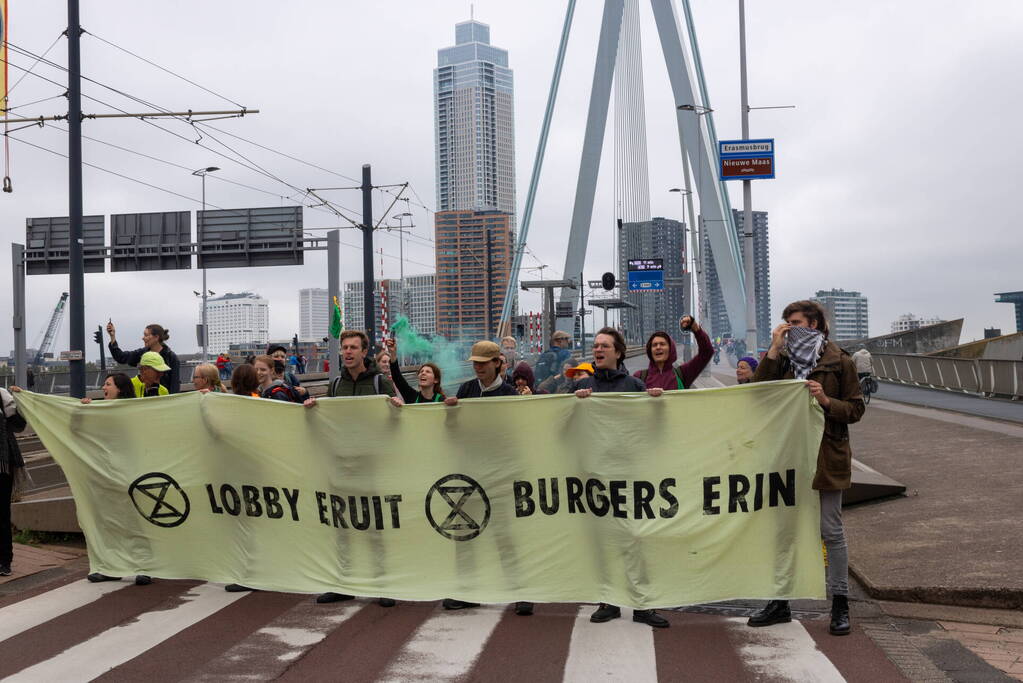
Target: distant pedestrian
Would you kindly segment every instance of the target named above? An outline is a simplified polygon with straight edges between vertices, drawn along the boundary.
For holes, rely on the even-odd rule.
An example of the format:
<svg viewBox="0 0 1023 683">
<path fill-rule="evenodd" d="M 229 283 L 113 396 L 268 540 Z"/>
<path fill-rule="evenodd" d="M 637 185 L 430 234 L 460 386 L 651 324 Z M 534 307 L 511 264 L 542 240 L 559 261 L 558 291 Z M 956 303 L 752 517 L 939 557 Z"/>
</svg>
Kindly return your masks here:
<svg viewBox="0 0 1023 683">
<path fill-rule="evenodd" d="M 164 361 L 163 357 L 157 352 L 149 351 L 142 354 L 138 366 L 138 375 L 130 379 L 134 388 L 136 398 L 161 396 L 168 395 L 170 390 L 161 382 L 164 374 L 173 371 Z"/>
<path fill-rule="evenodd" d="M 13 542 L 11 520 L 11 506 L 16 483 L 24 474 L 24 461 L 17 442 L 16 433 L 24 430 L 27 423 L 17 410 L 17 406 L 12 395 L 6 389 L 0 388 L 0 402 L 3 414 L 0 420 L 0 576 L 8 576 L 12 575 L 13 549 Z"/>
<path fill-rule="evenodd" d="M 417 372 L 418 389 L 411 387 L 401 372 L 397 362 L 398 354 L 397 341 L 392 338 L 385 341 L 390 355 L 390 374 L 396 390 L 405 404 L 434 403 L 443 401 L 445 396 L 441 388 L 442 373 L 440 367 L 431 362 L 422 363 Z"/>
<path fill-rule="evenodd" d="M 225 353 L 220 353 L 216 359 L 215 364 L 218 370 L 221 380 L 228 380 L 232 371 L 230 357 Z"/>
<path fill-rule="evenodd" d="M 758 366 L 758 360 L 748 356 L 739 359 L 736 365 L 736 376 L 737 384 L 742 384 L 751 383 L 755 372 Z"/>
<path fill-rule="evenodd" d="M 514 368 L 520 360 L 517 348 L 517 343 L 514 337 L 510 336 L 504 336 L 501 341 L 501 351 L 510 367 Z"/>
<path fill-rule="evenodd" d="M 305 355 L 300 354 L 298 357 L 298 374 L 306 374 L 307 358 Z"/>
<path fill-rule="evenodd" d="M 571 381 L 567 373 L 575 366 L 573 360 L 567 360 L 562 366 L 558 374 L 551 376 L 539 383 L 539 389 L 545 393 L 563 393 Z"/>
<path fill-rule="evenodd" d="M 571 336 L 565 331 L 555 331 L 551 337 L 551 344 L 548 350 L 541 354 L 534 369 L 536 379 L 541 382 L 551 376 L 558 373 L 566 361 L 571 360 Z"/>
<path fill-rule="evenodd" d="M 754 382 L 796 378 L 806 380 L 808 390 L 824 411 L 825 423 L 817 460 L 817 467 L 812 486 L 820 495 L 820 530 L 827 552 L 827 585 L 833 597 L 829 632 L 833 635 L 847 635 L 851 630 L 848 605 L 848 551 L 841 514 L 843 490 L 851 486 L 851 451 L 848 425 L 859 421 L 865 409 L 855 365 L 848 354 L 828 338 L 829 328 L 825 310 L 816 302 L 805 300 L 791 303 L 782 311 L 784 323 L 773 329 L 771 347 L 756 369 Z M 749 626 L 759 627 L 792 621 L 788 600 L 773 600 L 747 620 Z"/>
<path fill-rule="evenodd" d="M 864 347 L 853 353 L 852 356 L 858 377 L 861 379 L 865 377 L 869 377 L 873 375 L 872 356 L 868 350 Z"/>
<path fill-rule="evenodd" d="M 226 391 L 222 381 L 218 368 L 212 364 L 200 364 L 193 370 L 193 388 L 197 391 L 204 393 L 212 392 L 217 393 L 223 393 Z"/>
<path fill-rule="evenodd" d="M 637 371 L 634 375 L 642 380 L 647 388 L 659 387 L 664 390 L 678 390 L 692 387 L 699 375 L 704 370 L 713 354 L 713 348 L 709 336 L 691 316 L 684 316 L 680 322 L 680 327 L 693 333 L 697 340 L 698 352 L 695 357 L 677 367 L 674 364 L 677 359 L 677 346 L 668 333 L 661 331 L 653 332 L 646 344 L 646 354 L 649 361 L 648 369 Z"/>
<path fill-rule="evenodd" d="M 587 398 L 595 392 L 640 392 L 645 391 L 652 396 L 660 396 L 664 390 L 659 387 L 647 388 L 639 378 L 630 375 L 624 365 L 625 356 L 627 348 L 624 337 L 618 330 L 610 327 L 604 327 L 597 332 L 593 340 L 594 374 L 573 381 L 572 387 L 576 396 L 580 398 Z M 657 628 L 666 628 L 671 624 L 653 609 L 633 610 L 633 620 Z M 603 623 L 621 617 L 620 607 L 602 602 L 591 616 L 590 621 L 596 623 Z"/>
<path fill-rule="evenodd" d="M 116 332 L 114 324 L 110 320 L 106 327 L 109 338 L 108 348 L 113 359 L 120 364 L 131 366 L 138 366 L 143 355 L 148 352 L 154 352 L 158 354 L 169 368 L 161 378 L 161 384 L 166 387 L 168 392 L 173 394 L 180 392 L 180 363 L 177 356 L 166 344 L 169 337 L 169 330 L 156 323 L 145 326 L 142 338 L 144 347 L 126 352 L 121 350 L 116 339 Z"/>
</svg>

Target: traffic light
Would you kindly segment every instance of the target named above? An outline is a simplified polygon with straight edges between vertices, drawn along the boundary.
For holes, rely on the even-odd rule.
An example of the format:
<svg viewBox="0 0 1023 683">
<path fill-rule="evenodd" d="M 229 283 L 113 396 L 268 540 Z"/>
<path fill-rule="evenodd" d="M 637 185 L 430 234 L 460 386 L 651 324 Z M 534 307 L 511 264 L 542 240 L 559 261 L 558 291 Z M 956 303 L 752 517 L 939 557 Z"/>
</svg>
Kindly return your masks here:
<svg viewBox="0 0 1023 683">
<path fill-rule="evenodd" d="M 102 346 L 102 333 L 101 328 L 98 328 L 94 333 L 94 339 L 95 341 L 98 345 Z"/>
<path fill-rule="evenodd" d="M 602 285 L 605 290 L 610 291 L 614 289 L 616 284 L 616 279 L 613 273 L 609 272 L 605 272 L 602 276 L 601 281 Z"/>
</svg>

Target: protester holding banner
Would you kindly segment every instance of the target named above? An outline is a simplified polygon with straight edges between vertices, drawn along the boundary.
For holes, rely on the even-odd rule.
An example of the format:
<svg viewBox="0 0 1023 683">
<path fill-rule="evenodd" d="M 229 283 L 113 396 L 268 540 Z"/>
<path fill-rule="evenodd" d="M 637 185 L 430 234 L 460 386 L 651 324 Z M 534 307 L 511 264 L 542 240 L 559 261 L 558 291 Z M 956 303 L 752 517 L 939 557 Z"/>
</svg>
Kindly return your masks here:
<svg viewBox="0 0 1023 683">
<path fill-rule="evenodd" d="M 27 422 L 19 413 L 13 397 L 6 389 L 0 388 L 0 399 L 3 414 L 0 420 L 0 576 L 10 576 L 12 572 L 13 550 L 13 542 L 11 520 L 11 506 L 15 480 L 23 474 L 24 462 L 14 433 L 24 431 Z"/>
<path fill-rule="evenodd" d="M 260 398 L 259 385 L 259 380 L 253 364 L 245 363 L 236 367 L 232 374 L 230 383 L 232 393 L 237 395 Z"/>
<path fill-rule="evenodd" d="M 604 327 L 597 332 L 593 342 L 594 374 L 575 380 L 572 385 L 575 395 L 580 398 L 585 398 L 596 392 L 634 392 L 645 391 L 652 396 L 660 396 L 664 390 L 660 387 L 646 387 L 638 377 L 630 376 L 624 366 L 627 347 L 623 336 L 616 328 Z M 671 624 L 653 609 L 633 611 L 633 620 L 657 628 L 666 628 Z M 601 603 L 591 616 L 590 621 L 596 623 L 603 623 L 621 617 L 621 608 L 615 605 Z"/>
<path fill-rule="evenodd" d="M 137 398 L 169 395 L 169 390 L 161 381 L 164 374 L 171 371 L 171 367 L 166 364 L 160 354 L 152 351 L 142 354 L 138 367 L 138 375 L 131 380 Z"/>
<path fill-rule="evenodd" d="M 390 374 L 395 387 L 404 403 L 409 404 L 442 402 L 445 398 L 441 386 L 442 373 L 440 368 L 432 362 L 422 363 L 417 371 L 418 389 L 412 388 L 402 374 L 397 361 L 398 356 L 397 341 L 393 338 L 388 338 L 385 343 L 390 354 Z"/>
<path fill-rule="evenodd" d="M 652 334 L 646 344 L 646 354 L 649 360 L 649 368 L 635 372 L 635 376 L 644 381 L 646 388 L 658 387 L 664 390 L 684 389 L 693 386 L 697 378 L 713 357 L 714 350 L 708 335 L 692 317 L 687 315 L 680 320 L 680 329 L 692 331 L 697 340 L 698 350 L 697 356 L 675 368 L 674 364 L 677 359 L 677 350 L 675 342 L 667 332 L 657 331 Z"/>
<path fill-rule="evenodd" d="M 820 494 L 821 532 L 827 551 L 827 584 L 833 598 L 829 631 L 833 635 L 848 635 L 851 630 L 848 605 L 848 552 L 841 515 L 842 491 L 851 486 L 851 454 L 848 425 L 859 421 L 865 409 L 855 365 L 848 353 L 828 339 L 829 330 L 825 310 L 816 302 L 805 300 L 791 303 L 782 311 L 784 323 L 773 329 L 771 347 L 757 368 L 754 378 L 755 382 L 794 378 L 806 380 L 809 392 L 817 400 L 825 414 L 824 432 L 818 453 L 817 468 L 812 486 Z M 757 627 L 792 621 L 788 601 L 773 600 L 749 619 L 748 625 Z"/>
<path fill-rule="evenodd" d="M 155 323 L 145 326 L 142 338 L 144 347 L 127 352 L 121 350 L 117 343 L 115 326 L 110 320 L 106 327 L 110 340 L 108 346 L 111 355 L 116 362 L 130 366 L 138 366 L 144 354 L 148 352 L 154 352 L 160 356 L 169 368 L 161 378 L 160 382 L 171 394 L 180 392 L 180 363 L 178 357 L 165 343 L 169 338 L 169 331 L 160 325 Z"/>
<path fill-rule="evenodd" d="M 130 378 L 125 373 L 112 373 L 107 375 L 101 388 L 104 400 L 112 400 L 128 398 L 135 398 L 135 388 Z M 81 403 L 88 404 L 92 402 L 92 399 L 88 397 L 81 398 Z M 11 390 L 20 390 L 13 386 Z"/>
<path fill-rule="evenodd" d="M 536 388 L 534 374 L 528 363 L 522 361 L 516 366 L 512 375 L 512 384 L 520 395 L 548 394 L 549 392 L 545 390 Z"/>
</svg>

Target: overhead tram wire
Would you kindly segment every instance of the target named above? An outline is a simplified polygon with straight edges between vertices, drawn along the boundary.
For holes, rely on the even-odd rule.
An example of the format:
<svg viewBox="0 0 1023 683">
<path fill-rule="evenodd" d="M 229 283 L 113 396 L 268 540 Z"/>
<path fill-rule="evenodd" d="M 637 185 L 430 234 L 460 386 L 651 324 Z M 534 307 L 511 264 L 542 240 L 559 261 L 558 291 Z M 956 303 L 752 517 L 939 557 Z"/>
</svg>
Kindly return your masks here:
<svg viewBox="0 0 1023 683">
<path fill-rule="evenodd" d="M 44 53 L 38 57 L 31 67 L 11 86 L 8 88 L 7 93 L 8 101 L 10 94 L 24 79 L 35 67 L 57 44 L 64 35 L 64 33 L 60 33 L 54 40 Z M 10 43 L 6 41 L 0 41 L 8 45 L 9 49 L 11 47 Z"/>
</svg>

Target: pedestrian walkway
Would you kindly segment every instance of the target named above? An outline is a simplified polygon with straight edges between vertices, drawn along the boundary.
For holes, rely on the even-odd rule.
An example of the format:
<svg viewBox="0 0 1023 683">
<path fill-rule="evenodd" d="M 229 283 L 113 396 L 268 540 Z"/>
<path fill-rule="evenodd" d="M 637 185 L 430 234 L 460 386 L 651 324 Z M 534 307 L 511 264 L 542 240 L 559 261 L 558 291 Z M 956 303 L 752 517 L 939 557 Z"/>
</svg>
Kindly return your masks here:
<svg viewBox="0 0 1023 683">
<path fill-rule="evenodd" d="M 714 614 L 665 610 L 672 627 L 658 631 L 631 621 L 631 610 L 625 609 L 621 619 L 603 625 L 588 621 L 593 605 L 539 604 L 533 617 L 517 617 L 508 605 L 488 605 L 464 611 L 444 611 L 438 603 L 402 603 L 388 610 L 367 599 L 317 606 L 311 596 L 265 592 L 227 593 L 220 584 L 159 580 L 142 588 L 127 581 L 93 584 L 81 579 L 0 601 L 0 678 L 6 681 L 140 681 L 284 680 L 428 681 L 670 681 L 681 680 L 746 681 L 906 681 L 877 645 L 861 629 L 844 638 L 830 637 L 822 615 L 765 629 L 746 628 L 742 613 Z"/>
<path fill-rule="evenodd" d="M 33 574 L 62 565 L 86 554 L 84 549 L 71 548 L 52 546 L 36 546 L 14 543 L 14 549 L 11 576 L 0 577 L 0 585 Z"/>
</svg>

